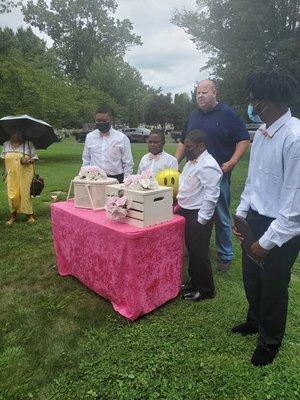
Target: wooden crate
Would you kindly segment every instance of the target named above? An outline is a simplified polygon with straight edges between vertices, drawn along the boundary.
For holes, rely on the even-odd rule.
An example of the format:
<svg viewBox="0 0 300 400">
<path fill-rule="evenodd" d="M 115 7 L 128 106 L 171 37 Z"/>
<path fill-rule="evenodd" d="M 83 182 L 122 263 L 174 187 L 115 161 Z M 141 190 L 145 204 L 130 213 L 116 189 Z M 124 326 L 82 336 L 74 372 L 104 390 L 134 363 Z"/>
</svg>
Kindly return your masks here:
<svg viewBox="0 0 300 400">
<path fill-rule="evenodd" d="M 74 188 L 74 203 L 75 207 L 91 209 L 95 210 L 99 210 L 104 208 L 106 199 L 105 194 L 105 187 L 110 184 L 114 184 L 119 181 L 113 178 L 108 178 L 102 181 L 88 181 L 84 179 L 75 179 L 71 181 L 68 196 L 68 200 L 71 192 L 72 185 Z"/>
<path fill-rule="evenodd" d="M 124 191 L 124 195 L 132 202 L 126 221 L 127 223 L 138 227 L 143 228 L 162 223 L 173 219 L 173 192 L 172 188 L 160 186 L 155 190 L 134 190 L 125 188 L 123 184 L 119 184 L 117 185 L 107 185 L 105 189 L 107 199 L 112 196 L 117 196 L 120 190 Z"/>
</svg>

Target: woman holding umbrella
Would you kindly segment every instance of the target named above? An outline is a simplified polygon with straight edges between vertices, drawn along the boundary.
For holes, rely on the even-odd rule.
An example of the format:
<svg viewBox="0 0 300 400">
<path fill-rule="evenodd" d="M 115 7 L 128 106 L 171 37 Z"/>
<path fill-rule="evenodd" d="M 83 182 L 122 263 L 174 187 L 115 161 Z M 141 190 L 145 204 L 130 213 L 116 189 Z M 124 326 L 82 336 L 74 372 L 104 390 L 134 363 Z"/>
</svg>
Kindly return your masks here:
<svg viewBox="0 0 300 400">
<path fill-rule="evenodd" d="M 6 224 L 11 226 L 15 221 L 18 213 L 22 213 L 27 215 L 27 224 L 34 224 L 32 201 L 31 202 L 30 189 L 34 171 L 33 164 L 38 158 L 35 147 L 32 142 L 26 140 L 17 125 L 10 130 L 10 139 L 3 143 L 3 150 L 1 156 L 4 160 L 5 166 L 5 178 L 7 186 L 7 192 L 10 211 L 10 216 Z"/>
<path fill-rule="evenodd" d="M 27 214 L 27 221 L 30 225 L 34 222 L 30 191 L 31 184 L 34 173 L 34 163 L 38 158 L 36 153 L 36 149 L 45 149 L 53 143 L 57 142 L 58 138 L 55 133 L 51 125 L 43 121 L 30 116 L 26 114 L 14 116 L 7 116 L 0 119 L 0 144 L 4 143 L 2 156 L 5 160 L 6 178 L 8 193 L 8 197 L 11 214 L 7 224 L 11 225 L 15 222 L 17 213 L 22 213 Z"/>
</svg>

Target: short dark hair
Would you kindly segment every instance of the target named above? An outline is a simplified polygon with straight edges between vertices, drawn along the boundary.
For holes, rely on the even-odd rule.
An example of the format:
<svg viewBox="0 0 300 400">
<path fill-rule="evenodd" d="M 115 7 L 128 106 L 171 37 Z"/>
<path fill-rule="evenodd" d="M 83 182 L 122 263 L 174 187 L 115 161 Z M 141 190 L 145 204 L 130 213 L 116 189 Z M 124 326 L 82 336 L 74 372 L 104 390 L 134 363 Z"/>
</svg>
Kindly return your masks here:
<svg viewBox="0 0 300 400">
<path fill-rule="evenodd" d="M 278 105 L 289 105 L 289 104 L 295 95 L 299 86 L 295 78 L 291 76 L 288 72 L 283 72 L 282 70 L 273 68 L 265 67 L 266 68 L 259 69 L 249 74 L 247 81 L 247 88 L 255 100 L 266 100 Z"/>
<path fill-rule="evenodd" d="M 100 107 L 96 110 L 95 114 L 108 114 L 111 118 L 112 116 L 112 109 L 110 107 L 106 106 L 102 106 Z"/>
<path fill-rule="evenodd" d="M 185 140 L 189 140 L 194 143 L 197 144 L 204 143 L 206 146 L 207 134 L 205 131 L 199 130 L 194 130 L 190 132 L 189 132 L 186 137 Z"/>
<path fill-rule="evenodd" d="M 165 142 L 165 135 L 163 131 L 157 130 L 152 130 L 149 135 L 149 136 L 155 134 L 159 136 L 160 136 L 161 139 L 164 144 Z"/>
</svg>

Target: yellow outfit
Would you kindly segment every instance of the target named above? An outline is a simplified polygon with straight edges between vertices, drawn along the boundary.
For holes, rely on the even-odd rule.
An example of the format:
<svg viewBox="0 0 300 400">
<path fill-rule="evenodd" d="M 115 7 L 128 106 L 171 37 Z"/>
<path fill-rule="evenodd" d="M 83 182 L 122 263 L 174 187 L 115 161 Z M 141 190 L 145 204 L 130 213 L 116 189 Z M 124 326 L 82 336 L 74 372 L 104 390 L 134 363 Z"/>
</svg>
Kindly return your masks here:
<svg viewBox="0 0 300 400">
<path fill-rule="evenodd" d="M 33 164 L 28 164 L 22 165 L 20 161 L 22 157 L 29 159 L 29 155 L 24 157 L 23 153 L 17 152 L 7 152 L 4 157 L 5 163 L 5 169 L 7 174 L 6 179 L 8 199 L 11 214 L 14 212 L 28 214 L 33 214 L 32 202 L 30 195 L 30 189 L 32 180 L 34 173 Z"/>
</svg>

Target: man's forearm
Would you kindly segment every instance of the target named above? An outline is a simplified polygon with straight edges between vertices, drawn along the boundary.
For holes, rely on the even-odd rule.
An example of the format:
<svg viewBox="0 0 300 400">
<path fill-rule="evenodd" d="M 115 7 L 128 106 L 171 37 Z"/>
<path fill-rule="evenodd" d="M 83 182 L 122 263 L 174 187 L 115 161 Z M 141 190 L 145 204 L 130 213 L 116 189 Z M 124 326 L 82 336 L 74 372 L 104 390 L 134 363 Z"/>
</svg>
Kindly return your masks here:
<svg viewBox="0 0 300 400">
<path fill-rule="evenodd" d="M 185 147 L 183 143 L 179 142 L 179 143 L 176 150 L 175 156 L 178 162 L 179 164 L 184 157 L 185 153 Z"/>
<path fill-rule="evenodd" d="M 242 141 L 241 141 L 236 144 L 236 148 L 234 153 L 229 161 L 234 163 L 235 164 L 236 164 L 247 150 L 249 146 L 250 142 L 249 140 L 244 140 Z"/>
</svg>

